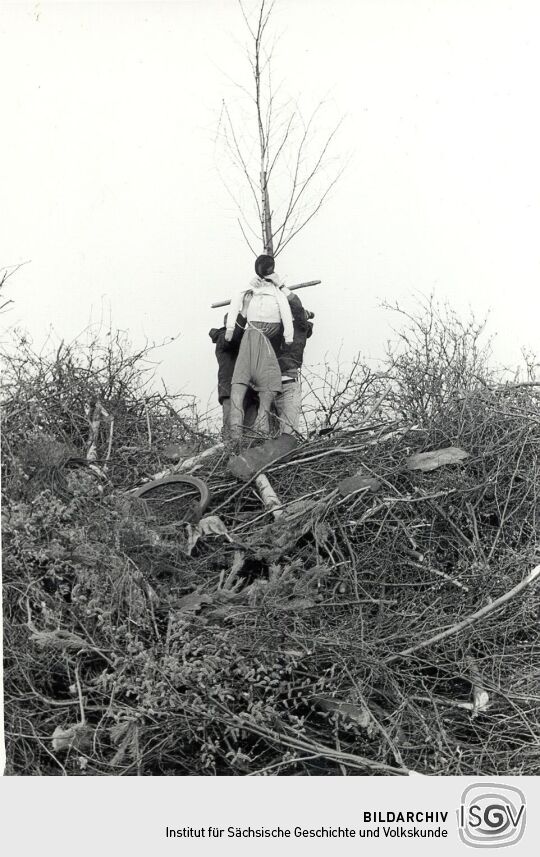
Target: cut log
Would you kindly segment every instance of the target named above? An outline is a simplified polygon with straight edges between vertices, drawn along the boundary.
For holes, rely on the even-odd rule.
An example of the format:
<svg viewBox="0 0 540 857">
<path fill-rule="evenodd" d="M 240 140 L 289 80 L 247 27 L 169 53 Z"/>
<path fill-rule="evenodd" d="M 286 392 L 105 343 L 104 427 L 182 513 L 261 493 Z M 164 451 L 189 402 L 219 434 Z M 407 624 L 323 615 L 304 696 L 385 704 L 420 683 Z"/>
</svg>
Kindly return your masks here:
<svg viewBox="0 0 540 857">
<path fill-rule="evenodd" d="M 267 477 L 263 473 L 255 479 L 255 483 L 258 489 L 265 508 L 273 514 L 276 519 L 283 515 L 283 510 L 281 507 L 281 502 L 271 485 Z"/>
</svg>

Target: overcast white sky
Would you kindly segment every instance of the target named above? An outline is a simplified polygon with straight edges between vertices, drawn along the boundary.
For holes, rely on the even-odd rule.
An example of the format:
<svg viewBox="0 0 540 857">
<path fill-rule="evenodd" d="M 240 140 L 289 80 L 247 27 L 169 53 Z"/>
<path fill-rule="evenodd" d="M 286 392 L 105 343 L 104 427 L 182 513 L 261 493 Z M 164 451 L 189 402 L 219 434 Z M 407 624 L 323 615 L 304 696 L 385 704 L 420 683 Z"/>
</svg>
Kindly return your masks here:
<svg viewBox="0 0 540 857">
<path fill-rule="evenodd" d="M 207 331 L 223 318 L 209 303 L 229 296 L 252 275 L 252 258 L 238 230 L 234 208 L 217 175 L 214 137 L 222 100 L 239 98 L 228 77 L 249 83 L 243 54 L 244 30 L 236 0 L 180 0 L 176 2 L 0 3 L 0 187 L 0 266 L 31 260 L 9 283 L 15 308 L 2 320 L 25 327 L 39 343 L 52 325 L 58 337 L 74 338 L 93 318 L 127 330 L 136 342 L 181 334 L 163 353 L 162 373 L 170 386 L 213 400 L 216 364 Z M 328 98 L 328 123 L 346 113 L 336 152 L 352 156 L 347 171 L 319 216 L 280 257 L 279 270 L 291 283 L 320 277 L 323 285 L 302 294 L 305 304 L 316 312 L 316 332 L 308 346 L 305 362 L 316 363 L 342 346 L 345 357 L 360 349 L 371 356 L 381 355 L 389 330 L 380 300 L 408 300 L 414 290 L 447 298 L 459 309 L 492 310 L 491 327 L 501 361 L 518 361 L 520 346 L 537 346 L 540 317 L 540 125 L 538 103 L 540 72 L 540 6 L 521 0 L 278 0 L 274 20 L 281 37 L 274 62 L 287 91 L 309 109 L 322 97 Z M 229 176 L 227 163 L 220 157 L 220 170 Z"/>
</svg>

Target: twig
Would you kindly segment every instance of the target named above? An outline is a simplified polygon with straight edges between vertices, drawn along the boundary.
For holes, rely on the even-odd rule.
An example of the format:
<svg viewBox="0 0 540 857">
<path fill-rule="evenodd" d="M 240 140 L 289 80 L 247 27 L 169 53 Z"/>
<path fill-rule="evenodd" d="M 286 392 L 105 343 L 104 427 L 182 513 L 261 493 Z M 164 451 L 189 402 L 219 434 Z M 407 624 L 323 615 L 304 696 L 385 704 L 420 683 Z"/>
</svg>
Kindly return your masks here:
<svg viewBox="0 0 540 857">
<path fill-rule="evenodd" d="M 112 415 L 110 419 L 109 431 L 109 435 L 107 451 L 104 465 L 103 470 L 106 470 L 108 461 L 110 460 L 112 450 L 112 446 L 114 431 L 114 418 Z"/>
<path fill-rule="evenodd" d="M 390 663 L 400 658 L 406 657 L 418 650 L 429 646 L 443 639 L 456 633 L 465 628 L 497 609 L 520 592 L 535 580 L 540 574 L 540 565 L 532 570 L 526 578 L 506 593 L 491 603 L 487 605 L 461 622 L 418 644 L 391 656 L 385 659 L 385 663 Z"/>
<path fill-rule="evenodd" d="M 256 724 L 236 715 L 235 721 L 240 728 L 247 730 L 283 745 L 308 752 L 314 752 L 337 763 L 342 762 L 358 769 L 369 769 L 383 771 L 393 774 L 407 775 L 411 772 L 407 768 L 390 766 L 355 754 L 345 752 L 320 744 L 311 740 L 276 732 L 265 727 L 261 724 Z"/>
<path fill-rule="evenodd" d="M 152 448 L 152 434 L 149 414 L 148 409 L 146 395 L 143 400 L 144 409 L 145 413 L 147 430 L 148 440 L 148 449 L 151 450 Z"/>
<path fill-rule="evenodd" d="M 77 662 L 75 665 L 75 680 L 78 694 L 78 698 L 80 710 L 80 721 L 81 725 L 84 725 L 86 721 L 85 714 L 83 699 L 82 691 L 79 674 L 79 667 Z"/>
<path fill-rule="evenodd" d="M 405 560 L 406 564 L 411 566 L 434 574 L 441 577 L 466 592 L 469 592 L 469 587 L 442 571 L 437 569 L 430 565 L 426 565 L 420 562 L 416 562 L 412 560 Z"/>
</svg>

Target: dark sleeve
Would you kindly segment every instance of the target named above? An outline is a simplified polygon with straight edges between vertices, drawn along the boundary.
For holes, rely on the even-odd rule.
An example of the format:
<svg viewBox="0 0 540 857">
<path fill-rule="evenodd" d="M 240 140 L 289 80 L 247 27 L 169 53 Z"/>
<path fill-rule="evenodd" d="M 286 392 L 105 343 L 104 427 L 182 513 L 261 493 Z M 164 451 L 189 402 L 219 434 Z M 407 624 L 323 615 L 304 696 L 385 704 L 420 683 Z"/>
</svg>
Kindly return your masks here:
<svg viewBox="0 0 540 857">
<path fill-rule="evenodd" d="M 307 322 L 306 313 L 300 300 L 297 295 L 291 293 L 288 297 L 288 299 L 292 315 L 294 328 L 302 332 L 307 332 Z"/>
</svg>

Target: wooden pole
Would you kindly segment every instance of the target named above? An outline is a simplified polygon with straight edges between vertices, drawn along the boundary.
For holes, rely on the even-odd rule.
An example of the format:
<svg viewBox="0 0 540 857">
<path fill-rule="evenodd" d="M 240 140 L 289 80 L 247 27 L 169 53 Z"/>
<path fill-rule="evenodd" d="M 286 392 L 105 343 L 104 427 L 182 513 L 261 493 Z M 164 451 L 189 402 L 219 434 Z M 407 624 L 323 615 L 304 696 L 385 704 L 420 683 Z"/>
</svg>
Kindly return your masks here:
<svg viewBox="0 0 540 857">
<path fill-rule="evenodd" d="M 309 281 L 291 286 L 287 287 L 290 291 L 294 291 L 305 288 L 314 286 L 319 284 L 323 281 L 319 280 L 315 280 L 313 281 Z M 217 308 L 226 306 L 230 305 L 231 300 L 229 299 L 224 301 L 216 302 L 211 304 L 211 308 Z"/>
</svg>

